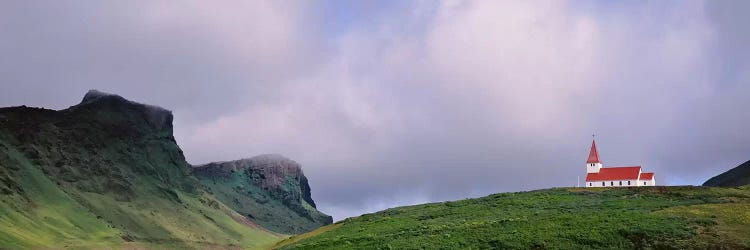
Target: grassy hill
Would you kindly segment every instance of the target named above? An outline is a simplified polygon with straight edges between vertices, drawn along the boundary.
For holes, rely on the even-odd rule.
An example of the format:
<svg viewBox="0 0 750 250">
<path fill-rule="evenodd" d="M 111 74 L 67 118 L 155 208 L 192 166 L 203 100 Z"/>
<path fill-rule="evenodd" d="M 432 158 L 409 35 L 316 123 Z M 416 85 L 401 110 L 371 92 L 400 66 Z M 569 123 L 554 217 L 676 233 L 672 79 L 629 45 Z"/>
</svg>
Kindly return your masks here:
<svg viewBox="0 0 750 250">
<path fill-rule="evenodd" d="M 703 184 L 704 186 L 725 187 L 729 187 L 746 185 L 750 185 L 750 160 L 740 165 L 723 173 L 711 178 Z"/>
<path fill-rule="evenodd" d="M 750 249 L 750 186 L 737 188 L 675 187 L 603 188 L 594 189 L 562 188 L 525 192 L 496 194 L 481 198 L 394 208 L 345 220 L 308 233 L 288 238 L 274 247 L 283 249 L 558 249 Z"/>
</svg>

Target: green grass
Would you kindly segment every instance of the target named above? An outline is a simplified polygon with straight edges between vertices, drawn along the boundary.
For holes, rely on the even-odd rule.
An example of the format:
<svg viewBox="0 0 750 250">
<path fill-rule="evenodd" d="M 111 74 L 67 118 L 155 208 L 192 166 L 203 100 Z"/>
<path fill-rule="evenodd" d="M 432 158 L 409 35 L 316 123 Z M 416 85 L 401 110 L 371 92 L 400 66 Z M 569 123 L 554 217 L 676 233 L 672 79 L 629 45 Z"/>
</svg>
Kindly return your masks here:
<svg viewBox="0 0 750 250">
<path fill-rule="evenodd" d="M 271 244 L 280 236 L 266 231 L 259 227 L 249 227 L 240 223 L 242 217 L 216 200 L 212 196 L 205 194 L 196 195 L 177 191 L 179 202 L 159 197 L 158 191 L 139 188 L 136 191 L 136 198 L 128 202 L 118 202 L 110 196 L 92 193 L 81 194 L 85 204 L 115 228 L 120 229 L 127 238 L 139 242 L 158 243 L 162 242 L 182 247 L 188 247 L 192 244 L 202 244 L 244 247 L 253 247 Z"/>
<path fill-rule="evenodd" d="M 10 149 L 6 154 L 23 166 L 17 174 L 18 182 L 23 184 L 26 197 L 35 197 L 30 201 L 17 196 L 3 196 L 0 205 L 0 245 L 4 248 L 16 249 L 46 246 L 71 247 L 89 246 L 95 248 L 120 245 L 122 241 L 117 230 L 111 228 L 105 223 L 97 219 L 95 214 L 91 213 L 55 185 L 38 169 L 33 167 L 19 155 L 17 151 Z"/>
<path fill-rule="evenodd" d="M 720 248 L 743 249 L 750 248 L 750 208 L 750 187 L 733 188 L 679 187 L 643 187 L 616 189 L 554 189 L 515 193 L 496 194 L 481 198 L 394 208 L 345 220 L 332 226 L 284 240 L 275 247 L 286 249 L 528 249 L 693 249 Z"/>
<path fill-rule="evenodd" d="M 109 192 L 99 193 L 82 191 L 68 183 L 53 180 L 21 152 L 0 140 L 4 151 L 0 153 L 0 169 L 14 169 L 12 178 L 22 191 L 15 194 L 0 195 L 0 249 L 60 248 L 83 249 L 208 249 L 265 249 L 284 237 L 247 222 L 244 218 L 205 192 L 188 193 L 178 189 L 164 188 L 163 182 L 145 175 L 133 179 L 131 198 L 127 200 L 118 200 L 118 195 Z"/>
</svg>

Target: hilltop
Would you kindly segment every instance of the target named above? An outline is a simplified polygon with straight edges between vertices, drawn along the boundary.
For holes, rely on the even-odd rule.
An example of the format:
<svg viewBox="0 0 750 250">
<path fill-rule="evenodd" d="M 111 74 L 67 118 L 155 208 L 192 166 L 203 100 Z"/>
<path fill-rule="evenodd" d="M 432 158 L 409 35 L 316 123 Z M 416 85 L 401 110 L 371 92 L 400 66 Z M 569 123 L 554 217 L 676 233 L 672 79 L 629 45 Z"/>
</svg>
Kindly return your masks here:
<svg viewBox="0 0 750 250">
<path fill-rule="evenodd" d="M 736 167 L 714 177 L 713 177 L 704 183 L 703 186 L 725 187 L 729 187 L 746 185 L 750 185 L 750 161 L 748 161 Z"/>
<path fill-rule="evenodd" d="M 251 214 L 246 210 L 239 212 L 226 202 L 229 197 L 216 195 L 193 173 L 194 169 L 186 160 L 173 135 L 173 113 L 163 108 L 130 101 L 120 96 L 91 90 L 78 105 L 59 111 L 21 106 L 0 109 L 0 247 L 13 249 L 38 248 L 115 248 L 126 247 L 167 248 L 252 248 L 268 246 L 281 238 L 286 231 L 274 231 L 260 225 Z M 290 225 L 300 231 L 315 228 L 302 221 L 305 226 L 297 226 L 293 220 L 286 220 Z M 268 196 L 270 203 L 275 204 L 277 198 Z"/>
<path fill-rule="evenodd" d="M 345 220 L 308 233 L 288 238 L 274 247 L 283 249 L 538 249 L 750 249 L 750 187 L 746 186 L 738 188 L 681 187 L 584 188 L 560 188 L 525 192 L 496 194 L 481 198 L 394 208 Z"/>
</svg>

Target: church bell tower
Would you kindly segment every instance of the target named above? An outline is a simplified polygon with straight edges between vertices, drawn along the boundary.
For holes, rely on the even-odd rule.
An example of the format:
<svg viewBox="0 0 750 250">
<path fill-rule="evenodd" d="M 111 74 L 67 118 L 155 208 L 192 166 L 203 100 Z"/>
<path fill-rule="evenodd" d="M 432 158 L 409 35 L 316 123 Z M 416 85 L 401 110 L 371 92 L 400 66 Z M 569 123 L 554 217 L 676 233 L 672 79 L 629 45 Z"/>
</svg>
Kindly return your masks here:
<svg viewBox="0 0 750 250">
<path fill-rule="evenodd" d="M 592 140 L 592 144 L 587 162 L 587 173 L 598 173 L 602 167 L 602 164 L 600 160 L 598 152 L 596 147 L 595 140 Z"/>
</svg>

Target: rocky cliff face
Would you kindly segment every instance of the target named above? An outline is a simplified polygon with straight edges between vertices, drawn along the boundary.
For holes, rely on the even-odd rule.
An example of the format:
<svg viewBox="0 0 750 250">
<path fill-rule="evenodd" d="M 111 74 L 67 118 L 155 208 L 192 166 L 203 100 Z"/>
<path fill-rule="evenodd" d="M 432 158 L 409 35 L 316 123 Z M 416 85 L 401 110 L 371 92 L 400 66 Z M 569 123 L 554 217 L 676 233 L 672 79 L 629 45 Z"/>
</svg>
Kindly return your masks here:
<svg viewBox="0 0 750 250">
<path fill-rule="evenodd" d="M 209 176 L 213 175 L 226 176 L 236 172 L 246 171 L 253 184 L 270 193 L 274 196 L 289 203 L 299 203 L 304 201 L 313 207 L 317 207 L 312 199 L 308 181 L 298 163 L 283 156 L 275 154 L 259 155 L 252 158 L 234 161 L 213 163 L 197 166 L 193 169 L 197 176 Z"/>
<path fill-rule="evenodd" d="M 703 186 L 726 187 L 734 187 L 746 185 L 750 185 L 750 160 L 717 176 L 713 177 L 704 183 Z"/>
<path fill-rule="evenodd" d="M 183 191 L 194 193 L 199 185 L 195 178 L 191 178 L 190 165 L 186 163 L 182 152 L 176 144 L 172 132 L 172 113 L 162 108 L 135 103 L 118 96 L 90 90 L 81 103 L 64 110 L 58 111 L 35 108 L 19 107 L 2 109 L 4 141 L 18 149 L 35 165 L 39 166 L 44 173 L 55 178 L 62 186 L 69 186 L 81 191 L 103 194 L 108 193 L 113 194 L 118 200 L 127 201 L 134 195 L 134 186 L 137 181 L 137 176 L 148 176 L 157 180 L 160 186 L 166 190 L 173 188 Z"/>
<path fill-rule="evenodd" d="M 215 191 L 218 198 L 238 211 L 253 219 L 263 226 L 275 231 L 285 233 L 298 233 L 305 232 L 332 222 L 332 218 L 315 210 L 316 206 L 311 197 L 311 193 L 308 181 L 298 163 L 280 155 L 270 154 L 241 160 L 211 163 L 194 167 L 193 172 L 210 190 Z M 225 188 L 232 186 L 231 191 Z"/>
<path fill-rule="evenodd" d="M 238 211 L 233 203 L 247 200 L 246 196 L 235 192 L 214 196 L 203 180 L 196 177 L 172 135 L 172 113 L 165 109 L 130 101 L 122 97 L 97 91 L 90 91 L 79 104 L 60 111 L 37 108 L 21 107 L 0 108 L 0 248 L 20 249 L 35 248 L 111 248 L 127 242 L 143 243 L 156 248 L 180 248 L 249 247 L 272 243 L 279 236 L 257 225 L 259 221 L 278 221 L 295 232 L 314 229 L 308 221 L 324 216 L 315 209 L 309 195 L 309 189 L 300 168 L 272 168 L 268 171 L 248 172 L 260 181 L 248 182 L 245 186 L 229 182 L 209 186 L 213 190 L 233 190 L 241 186 L 246 190 L 259 190 L 252 194 L 261 201 Z M 292 210 L 308 209 L 307 217 L 277 218 L 287 214 L 306 214 Z M 285 176 L 264 182 L 265 176 Z"/>
</svg>

